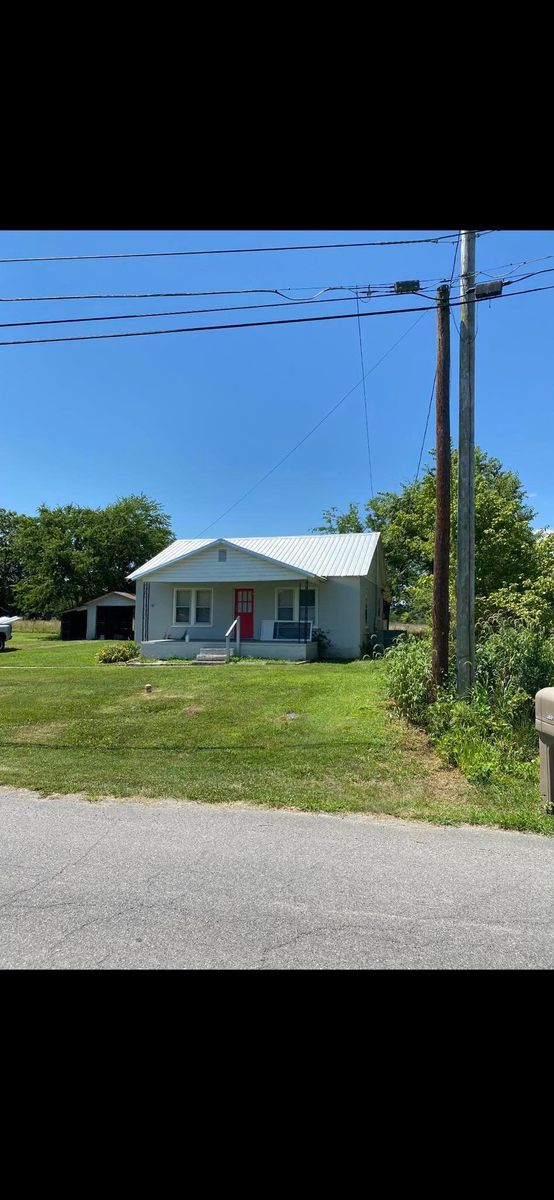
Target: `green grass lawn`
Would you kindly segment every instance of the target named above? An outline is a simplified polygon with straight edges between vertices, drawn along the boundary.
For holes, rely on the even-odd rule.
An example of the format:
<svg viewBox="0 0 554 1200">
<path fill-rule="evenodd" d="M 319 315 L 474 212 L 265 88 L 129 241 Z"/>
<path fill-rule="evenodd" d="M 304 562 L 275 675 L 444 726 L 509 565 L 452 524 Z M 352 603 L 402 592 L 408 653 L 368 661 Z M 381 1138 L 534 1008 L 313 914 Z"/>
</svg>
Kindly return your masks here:
<svg viewBox="0 0 554 1200">
<path fill-rule="evenodd" d="M 0 656 L 0 784 L 31 787 L 46 793 L 84 793 L 91 798 L 106 796 L 171 797 L 210 802 L 235 801 L 330 812 L 359 811 L 422 818 L 445 823 L 471 822 L 554 833 L 554 818 L 542 814 L 537 787 L 531 784 L 489 789 L 470 785 L 458 770 L 447 767 L 429 747 L 425 736 L 396 717 L 387 700 L 386 665 L 380 662 L 341 664 L 265 664 L 245 661 L 222 667 L 97 665 L 95 659 L 100 643 L 64 643 L 41 633 L 19 632 Z M 152 684 L 152 694 L 143 691 L 146 683 Z"/>
</svg>

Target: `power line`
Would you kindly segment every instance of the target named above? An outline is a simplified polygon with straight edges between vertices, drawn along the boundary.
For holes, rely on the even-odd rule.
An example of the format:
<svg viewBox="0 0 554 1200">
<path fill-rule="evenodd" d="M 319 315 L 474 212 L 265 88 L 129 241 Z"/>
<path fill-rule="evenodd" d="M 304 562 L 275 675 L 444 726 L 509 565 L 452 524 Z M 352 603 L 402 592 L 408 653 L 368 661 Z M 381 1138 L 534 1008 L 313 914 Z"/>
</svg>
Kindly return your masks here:
<svg viewBox="0 0 554 1200">
<path fill-rule="evenodd" d="M 553 253 L 548 255 L 542 256 L 528 260 L 522 260 L 519 262 L 514 264 L 513 262 L 505 263 L 497 267 L 488 267 L 475 273 L 488 275 L 491 271 L 495 273 L 492 277 L 496 277 L 498 273 L 506 271 L 510 267 L 514 269 L 508 273 L 512 274 L 521 267 L 524 266 L 533 264 L 537 262 L 542 262 L 550 260 L 554 257 Z"/>
<path fill-rule="evenodd" d="M 426 421 L 419 456 L 417 469 L 415 479 L 416 483 L 418 480 L 419 474 L 428 428 L 436 385 L 437 373 L 436 368 L 435 371 L 431 393 L 427 413 Z"/>
<path fill-rule="evenodd" d="M 321 315 L 313 317 L 283 318 L 267 321 L 238 322 L 212 325 L 123 332 L 28 339 L 21 339 L 0 341 L 0 346 L 17 345 L 28 345 L 105 340 L 198 332 L 203 332 L 277 326 L 281 325 L 319 322 L 326 320 L 347 319 L 356 318 L 358 313 Z M 399 315 L 406 313 L 433 311 L 434 305 L 397 309 L 377 310 L 360 314 L 360 318 L 387 315 Z"/>
<path fill-rule="evenodd" d="M 511 279 L 507 278 L 497 277 L 504 287 L 509 287 L 516 283 L 522 282 L 528 279 L 536 277 L 545 274 L 554 273 L 554 268 L 547 268 L 530 272 L 515 277 Z M 425 298 L 432 299 L 421 287 L 417 294 Z M 490 297 L 479 297 L 479 299 L 486 299 Z M 484 272 L 476 272 L 475 274 L 481 274 Z"/>
<path fill-rule="evenodd" d="M 0 297 L 0 303 L 16 303 L 72 301 L 106 299 L 177 298 L 217 297 L 243 295 L 277 295 L 287 299 L 297 299 L 286 294 L 295 291 L 312 291 L 314 288 L 295 287 L 291 288 L 253 288 L 197 291 L 177 291 L 138 293 L 106 293 L 30 296 Z M 348 291 L 354 293 L 357 285 L 328 285 L 317 289 L 315 295 L 309 298 L 316 301 L 322 294 L 333 291 Z M 395 283 L 375 285 L 371 288 L 371 294 L 394 290 Z"/>
<path fill-rule="evenodd" d="M 275 302 L 266 303 L 192 309 L 124 314 L 91 316 L 75 318 L 56 318 L 40 320 L 0 323 L 0 328 L 16 328 L 80 323 L 101 322 L 119 320 L 131 320 L 170 316 L 207 314 L 214 313 L 258 310 L 317 304 L 345 303 L 351 300 L 351 296 L 342 296 L 316 300 L 308 299 L 284 300 L 279 303 Z"/>
<path fill-rule="evenodd" d="M 419 323 L 423 319 L 424 313 L 417 319 L 397 340 L 350 390 L 309 430 L 307 434 L 288 451 L 283 457 L 232 504 L 213 521 L 201 530 L 198 536 L 202 536 L 240 504 L 286 461 L 319 429 L 362 383 L 364 379 L 374 372 L 378 367 L 399 344 Z"/>
<path fill-rule="evenodd" d="M 554 268 L 548 268 L 530 272 L 523 275 L 518 276 L 513 279 L 507 279 L 503 281 L 505 286 L 511 286 L 513 283 L 525 281 L 526 279 L 549 273 L 554 273 Z"/>
<path fill-rule="evenodd" d="M 370 486 L 370 493 L 373 498 L 374 493 L 371 457 L 368 419 L 366 386 L 365 382 L 364 363 L 363 351 L 358 294 L 356 292 L 357 318 L 357 323 L 362 375 L 363 392 L 366 438 Z"/>
<path fill-rule="evenodd" d="M 196 332 L 206 332 L 309 323 L 357 318 L 357 312 L 329 314 L 308 317 L 284 318 L 267 321 L 240 322 L 152 330 L 127 331 L 123 332 L 86 335 L 73 335 L 61 337 L 11 340 L 0 341 L 0 346 L 25 345 L 72 342 L 78 342 L 189 333 Z M 424 306 L 412 306 L 407 308 L 379 310 L 360 313 L 360 319 L 390 315 L 398 316 L 411 313 L 433 311 L 435 304 Z M 465 303 L 480 303 L 485 299 L 495 302 L 518 295 L 524 295 L 554 289 L 554 285 L 526 289 L 493 297 L 473 298 Z M 451 305 L 460 306 L 462 301 L 451 301 Z"/>
<path fill-rule="evenodd" d="M 4 297 L 0 297 L 0 303 L 18 303 L 107 299 L 172 298 L 180 298 L 211 297 L 260 294 L 282 294 L 287 289 L 281 289 L 281 293 L 276 288 L 250 288 L 248 289 L 234 289 L 203 291 L 173 291 L 141 293 L 102 293 L 88 294 Z M 298 288 L 288 290 L 302 290 Z"/>
<path fill-rule="evenodd" d="M 75 301 L 88 300 L 182 298 L 217 297 L 247 295 L 276 295 L 288 299 L 299 299 L 303 297 L 293 297 L 286 294 L 295 291 L 310 291 L 314 289 L 296 287 L 294 288 L 259 288 L 194 291 L 176 291 L 141 293 L 105 293 L 58 295 L 0 297 L 0 303 L 17 303 Z M 395 294 L 395 282 L 390 283 L 367 285 L 367 299 L 380 295 Z M 359 285 L 329 285 L 317 290 L 315 295 L 306 299 L 316 300 L 325 293 L 336 291 L 347 291 L 353 294 L 359 289 Z"/>
<path fill-rule="evenodd" d="M 298 286 L 278 288 L 257 288 L 168 291 L 122 293 L 94 293 L 18 296 L 0 297 L 0 303 L 32 303 L 91 300 L 181 298 L 216 297 L 247 295 L 276 295 L 288 299 L 301 299 L 286 294 L 296 291 L 314 291 L 313 287 Z M 370 299 L 380 295 L 395 294 L 396 281 L 385 283 L 366 284 L 368 295 L 361 299 Z M 348 291 L 355 295 L 360 289 L 360 284 L 319 286 L 311 298 L 314 302 L 323 294 L 336 291 Z M 445 276 L 430 278 L 425 278 L 422 282 L 426 285 L 445 282 Z M 533 272 L 521 278 L 532 277 Z M 541 261 L 553 256 L 545 256 Z M 484 271 L 477 274 L 488 274 Z"/>
<path fill-rule="evenodd" d="M 450 279 L 449 286 L 452 287 L 455 271 L 458 251 L 460 243 L 461 237 L 461 231 L 459 231 L 455 250 L 454 257 Z"/>
<path fill-rule="evenodd" d="M 307 250 L 321 250 L 325 249 L 379 247 L 420 244 L 439 244 L 452 241 L 455 235 L 445 234 L 434 237 L 423 238 L 334 243 L 271 246 L 267 247 L 216 248 L 212 249 L 145 252 L 135 252 L 108 254 L 49 256 L 1 258 L 0 264 L 63 262 L 178 257 L 224 255 Z M 498 231 L 494 230 L 479 230 L 480 236 Z"/>
<path fill-rule="evenodd" d="M 478 275 L 483 275 L 495 279 L 502 277 L 506 283 L 505 271 L 509 267 L 514 269 L 507 274 L 513 274 L 523 266 L 554 259 L 554 253 L 529 260 L 522 260 L 515 264 L 513 262 L 482 268 L 474 273 Z M 429 286 L 433 284 L 439 285 L 448 282 L 446 276 L 442 275 L 438 277 L 418 277 L 422 285 Z M 371 283 L 371 293 L 388 289 L 394 289 L 395 282 L 387 283 Z M 360 285 L 349 285 L 343 284 L 333 286 L 328 290 L 348 290 L 355 294 L 360 289 Z M 456 245 L 455 256 L 449 283 L 453 287 L 456 259 L 461 237 L 459 233 Z M 291 291 L 303 289 L 298 288 L 294 289 L 282 289 Z"/>
<path fill-rule="evenodd" d="M 433 383 L 431 391 L 423 436 L 421 444 L 415 480 L 417 483 L 421 465 L 433 402 L 437 378 L 437 368 L 435 368 Z M 451 289 L 454 277 L 459 246 L 461 237 L 461 229 L 458 233 L 458 237 L 455 249 L 449 285 Z M 450 300 L 449 302 L 449 309 L 451 313 Z"/>
<path fill-rule="evenodd" d="M 452 287 L 454 277 L 457 255 L 461 237 L 461 231 L 459 231 L 458 241 L 455 252 L 454 259 L 450 281 L 450 287 Z M 449 300 L 449 311 L 459 336 L 460 336 L 460 331 L 452 311 L 452 306 Z M 436 373 L 435 378 L 436 380 Z M 419 466 L 418 469 L 419 472 Z"/>
</svg>

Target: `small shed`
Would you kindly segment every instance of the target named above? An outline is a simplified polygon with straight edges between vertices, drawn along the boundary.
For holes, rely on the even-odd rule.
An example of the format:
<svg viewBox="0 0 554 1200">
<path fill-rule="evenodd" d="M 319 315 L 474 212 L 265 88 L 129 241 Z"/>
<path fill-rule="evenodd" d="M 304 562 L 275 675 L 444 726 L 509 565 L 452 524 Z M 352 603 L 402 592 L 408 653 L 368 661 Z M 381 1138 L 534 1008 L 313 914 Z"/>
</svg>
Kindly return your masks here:
<svg viewBox="0 0 554 1200">
<path fill-rule="evenodd" d="M 61 620 L 61 639 L 66 640 L 95 640 L 116 639 L 131 640 L 134 635 L 135 613 L 135 594 L 113 591 L 104 594 L 63 613 Z"/>
</svg>

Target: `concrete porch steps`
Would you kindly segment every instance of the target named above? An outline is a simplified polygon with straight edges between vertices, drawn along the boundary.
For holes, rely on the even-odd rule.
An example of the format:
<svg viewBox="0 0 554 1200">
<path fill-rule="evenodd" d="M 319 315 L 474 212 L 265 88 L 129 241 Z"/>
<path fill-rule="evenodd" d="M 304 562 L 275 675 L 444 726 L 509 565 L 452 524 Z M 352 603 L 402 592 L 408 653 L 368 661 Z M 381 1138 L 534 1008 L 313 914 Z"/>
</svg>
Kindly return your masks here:
<svg viewBox="0 0 554 1200">
<path fill-rule="evenodd" d="M 225 664 L 227 660 L 226 653 L 226 649 L 225 645 L 215 645 L 208 647 L 202 647 L 195 660 L 200 663 L 209 663 L 214 664 L 218 663 Z"/>
</svg>

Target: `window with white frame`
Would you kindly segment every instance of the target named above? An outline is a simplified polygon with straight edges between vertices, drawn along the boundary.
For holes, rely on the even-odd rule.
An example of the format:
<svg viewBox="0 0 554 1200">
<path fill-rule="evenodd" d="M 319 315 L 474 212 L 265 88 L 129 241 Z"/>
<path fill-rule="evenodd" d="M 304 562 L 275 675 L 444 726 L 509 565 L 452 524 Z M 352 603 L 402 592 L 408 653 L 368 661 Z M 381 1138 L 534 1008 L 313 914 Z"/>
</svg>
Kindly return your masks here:
<svg viewBox="0 0 554 1200">
<path fill-rule="evenodd" d="M 175 624 L 191 624 L 191 610 L 192 594 L 190 589 L 175 589 L 174 620 Z"/>
<path fill-rule="evenodd" d="M 276 614 L 277 620 L 282 621 L 294 620 L 295 612 L 295 588 L 277 588 L 276 605 Z"/>
<path fill-rule="evenodd" d="M 314 627 L 317 623 L 317 589 L 300 587 L 276 588 L 275 615 L 277 621 L 311 621 Z"/>
<path fill-rule="evenodd" d="M 211 589 L 196 589 L 195 612 L 195 624 L 211 624 L 212 618 L 212 593 Z"/>
<path fill-rule="evenodd" d="M 174 625 L 211 625 L 213 608 L 213 589 L 189 589 L 174 588 Z"/>
</svg>

